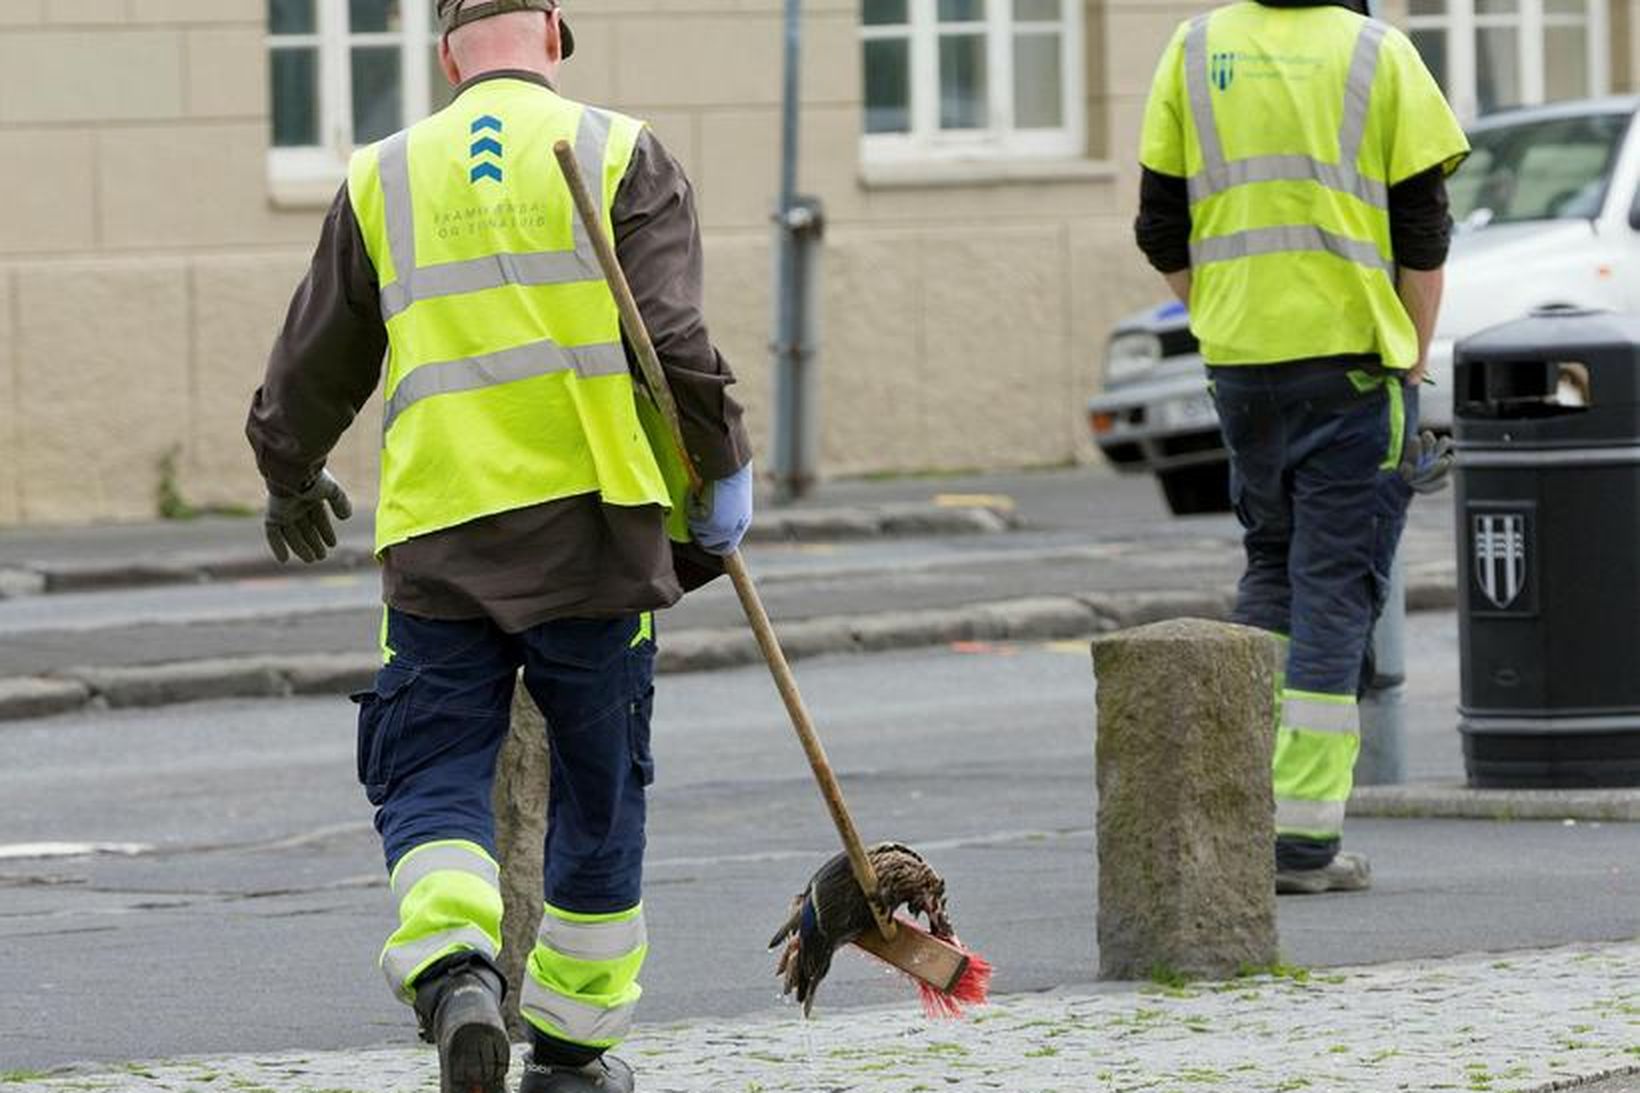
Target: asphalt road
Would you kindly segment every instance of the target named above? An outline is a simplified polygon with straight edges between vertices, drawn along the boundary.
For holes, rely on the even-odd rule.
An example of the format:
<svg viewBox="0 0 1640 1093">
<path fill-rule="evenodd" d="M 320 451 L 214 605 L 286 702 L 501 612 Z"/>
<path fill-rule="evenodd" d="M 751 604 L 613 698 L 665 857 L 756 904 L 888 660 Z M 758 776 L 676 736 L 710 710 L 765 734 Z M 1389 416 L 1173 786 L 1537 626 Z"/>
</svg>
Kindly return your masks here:
<svg viewBox="0 0 1640 1093">
<path fill-rule="evenodd" d="M 352 709 L 340 701 L 313 699 L 103 713 L 0 725 L 0 945 L 9 988 L 0 995 L 0 1071 L 66 1062 L 408 1042 L 411 1023 L 371 966 L 392 914 L 367 808 L 354 781 Z M 916 844 L 947 876 L 960 931 L 998 964 L 998 991 L 1030 991 L 1094 978 L 1093 689 L 1086 647 L 1062 645 L 956 651 L 943 649 L 804 662 L 799 672 L 864 832 Z M 787 899 L 834 849 L 826 818 L 764 672 L 749 669 L 664 680 L 654 735 L 660 779 L 653 796 L 648 890 L 653 936 L 643 1020 L 764 1012 L 779 1006 L 764 945 Z M 1370 893 L 1282 901 L 1280 924 L 1286 958 L 1305 964 L 1340 964 L 1633 937 L 1640 928 L 1640 832 L 1625 825 L 1369 821 L 1352 824 L 1350 844 L 1373 855 L 1378 886 Z M 1414 778 L 1456 777 L 1460 768 L 1451 712 L 1455 676 L 1452 616 L 1418 615 L 1412 628 L 1409 763 Z M 893 978 L 853 957 L 840 960 L 820 1004 L 841 1007 L 907 998 Z M 130 854 L 20 859 L 17 843 L 120 843 Z"/>
</svg>

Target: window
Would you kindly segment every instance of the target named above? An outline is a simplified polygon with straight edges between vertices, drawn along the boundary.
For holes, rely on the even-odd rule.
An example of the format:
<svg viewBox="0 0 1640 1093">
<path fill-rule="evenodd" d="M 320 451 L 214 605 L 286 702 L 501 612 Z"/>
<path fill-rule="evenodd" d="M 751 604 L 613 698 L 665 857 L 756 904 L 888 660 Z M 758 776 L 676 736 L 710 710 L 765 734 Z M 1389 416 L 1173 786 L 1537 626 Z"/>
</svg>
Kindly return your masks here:
<svg viewBox="0 0 1640 1093">
<path fill-rule="evenodd" d="M 1449 182 L 1452 215 L 1462 224 L 1483 225 L 1550 219 L 1588 219 L 1599 215 L 1605 203 L 1610 181 L 1631 121 L 1627 111 L 1481 127 L 1472 134 L 1473 152 Z"/>
<path fill-rule="evenodd" d="M 337 184 L 353 148 L 382 138 L 447 104 L 451 92 L 436 62 L 438 36 L 428 0 L 267 0 L 271 116 L 270 167 L 276 180 Z"/>
<path fill-rule="evenodd" d="M 863 0 L 864 143 L 867 159 L 991 156 L 1080 156 L 1085 148 L 1082 78 L 1081 3 L 1077 0 Z"/>
<path fill-rule="evenodd" d="M 1604 94 L 1608 86 L 1605 0 L 1410 0 L 1408 32 L 1461 117 L 1469 119 L 1507 107 Z"/>
</svg>

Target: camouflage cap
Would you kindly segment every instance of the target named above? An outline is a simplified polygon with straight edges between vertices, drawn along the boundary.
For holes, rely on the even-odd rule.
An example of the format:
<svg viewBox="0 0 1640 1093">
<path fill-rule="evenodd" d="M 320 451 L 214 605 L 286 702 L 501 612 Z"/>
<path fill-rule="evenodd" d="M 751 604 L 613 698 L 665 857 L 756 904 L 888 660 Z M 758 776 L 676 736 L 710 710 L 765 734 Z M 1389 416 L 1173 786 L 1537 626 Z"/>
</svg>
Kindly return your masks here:
<svg viewBox="0 0 1640 1093">
<path fill-rule="evenodd" d="M 462 26 L 484 18 L 521 11 L 536 11 L 547 13 L 559 8 L 559 0 L 481 0 L 463 7 L 463 0 L 437 0 L 437 11 L 441 34 L 448 34 Z M 562 56 L 567 59 L 574 51 L 574 37 L 568 25 L 560 18 L 562 41 Z"/>
</svg>

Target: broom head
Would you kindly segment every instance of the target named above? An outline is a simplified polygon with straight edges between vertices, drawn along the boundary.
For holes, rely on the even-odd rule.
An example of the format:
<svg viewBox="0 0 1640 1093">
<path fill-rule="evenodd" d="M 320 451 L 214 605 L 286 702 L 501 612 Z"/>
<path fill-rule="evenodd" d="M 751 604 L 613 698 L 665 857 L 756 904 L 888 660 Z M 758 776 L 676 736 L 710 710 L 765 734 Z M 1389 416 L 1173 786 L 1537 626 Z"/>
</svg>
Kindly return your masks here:
<svg viewBox="0 0 1640 1093">
<path fill-rule="evenodd" d="M 992 967 L 984 957 L 965 948 L 954 938 L 949 940 L 938 938 L 904 916 L 896 916 L 896 931 L 893 941 L 885 940 L 877 929 L 867 930 L 853 942 L 856 946 L 905 974 L 917 984 L 925 1013 L 930 1017 L 959 1017 L 968 1006 L 983 1004 L 987 1000 Z"/>
</svg>

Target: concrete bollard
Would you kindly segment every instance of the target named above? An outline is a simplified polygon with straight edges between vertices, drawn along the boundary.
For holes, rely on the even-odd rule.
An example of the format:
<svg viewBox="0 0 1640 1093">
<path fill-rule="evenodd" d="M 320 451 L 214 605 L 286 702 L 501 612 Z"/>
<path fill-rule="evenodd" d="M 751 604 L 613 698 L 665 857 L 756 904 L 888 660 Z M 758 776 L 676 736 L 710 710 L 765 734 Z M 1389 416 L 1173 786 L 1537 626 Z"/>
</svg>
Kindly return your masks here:
<svg viewBox="0 0 1640 1093">
<path fill-rule="evenodd" d="M 1098 934 L 1101 979 L 1136 979 L 1167 975 L 1226 979 L 1243 966 L 1268 966 L 1277 960 L 1273 858 L 1274 828 L 1271 763 L 1274 742 L 1276 642 L 1260 630 L 1201 620 L 1181 618 L 1100 637 L 1093 644 L 1098 713 L 1096 756 L 1099 873 Z"/>
<path fill-rule="evenodd" d="M 549 752 L 544 719 L 519 679 L 515 694 L 509 735 L 498 757 L 492 800 L 504 903 L 502 969 L 510 987 L 504 1009 L 512 1035 L 519 1040 L 527 1038 L 527 1027 L 519 1013 L 519 997 L 526 973 L 525 964 L 532 949 L 543 914 L 543 858 L 549 783 Z"/>
</svg>

